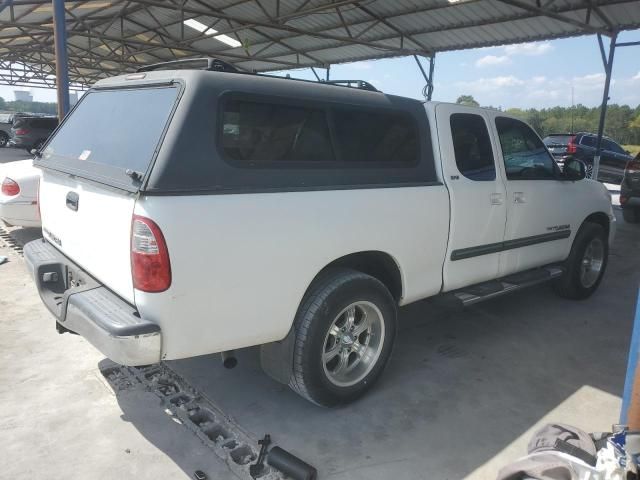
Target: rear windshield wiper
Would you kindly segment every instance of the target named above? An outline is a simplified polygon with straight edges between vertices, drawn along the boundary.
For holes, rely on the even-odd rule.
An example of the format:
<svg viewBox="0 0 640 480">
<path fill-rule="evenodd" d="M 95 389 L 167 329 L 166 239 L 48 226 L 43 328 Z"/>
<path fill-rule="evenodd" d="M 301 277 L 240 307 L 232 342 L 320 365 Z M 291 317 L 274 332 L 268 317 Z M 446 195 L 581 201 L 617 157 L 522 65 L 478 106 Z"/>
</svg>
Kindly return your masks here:
<svg viewBox="0 0 640 480">
<path fill-rule="evenodd" d="M 130 177 L 135 181 L 141 181 L 143 175 L 139 172 L 132 169 L 126 169 L 125 174 Z"/>
</svg>

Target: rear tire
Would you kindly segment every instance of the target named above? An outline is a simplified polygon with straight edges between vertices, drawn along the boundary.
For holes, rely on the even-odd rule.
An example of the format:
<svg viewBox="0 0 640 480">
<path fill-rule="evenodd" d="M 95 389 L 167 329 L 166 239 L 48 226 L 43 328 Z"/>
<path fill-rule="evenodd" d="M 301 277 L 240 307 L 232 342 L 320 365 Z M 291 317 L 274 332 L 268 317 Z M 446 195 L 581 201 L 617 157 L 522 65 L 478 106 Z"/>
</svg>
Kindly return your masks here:
<svg viewBox="0 0 640 480">
<path fill-rule="evenodd" d="M 9 137 L 5 132 L 1 131 L 0 132 L 0 148 L 1 148 L 5 147 L 8 143 L 9 139 Z"/>
<path fill-rule="evenodd" d="M 396 304 L 388 289 L 376 278 L 354 270 L 346 269 L 337 269 L 327 272 L 312 284 L 297 313 L 295 323 L 296 334 L 292 370 L 289 385 L 299 395 L 320 406 L 330 407 L 351 402 L 363 395 L 379 378 L 390 356 L 396 333 Z"/>
<path fill-rule="evenodd" d="M 566 272 L 554 283 L 554 289 L 559 296 L 571 299 L 585 299 L 592 295 L 598 287 L 606 269 L 608 258 L 608 240 L 605 229 L 601 225 L 589 222 L 585 222 L 579 230 L 575 238 L 568 258 L 565 263 Z"/>
<path fill-rule="evenodd" d="M 623 218 L 625 222 L 634 224 L 636 223 L 640 223 L 640 208 L 623 208 L 622 210 Z"/>
</svg>

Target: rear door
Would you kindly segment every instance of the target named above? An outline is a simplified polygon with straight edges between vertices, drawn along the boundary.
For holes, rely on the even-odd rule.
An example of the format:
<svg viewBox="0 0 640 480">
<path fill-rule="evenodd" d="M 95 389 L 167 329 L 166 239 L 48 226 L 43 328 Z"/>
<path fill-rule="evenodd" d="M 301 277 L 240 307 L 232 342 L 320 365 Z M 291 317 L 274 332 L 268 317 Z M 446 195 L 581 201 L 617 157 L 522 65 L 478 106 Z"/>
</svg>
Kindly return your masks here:
<svg viewBox="0 0 640 480">
<path fill-rule="evenodd" d="M 488 126 L 486 112 L 449 104 L 438 104 L 436 110 L 443 176 L 448 186 L 451 207 L 449 243 L 443 271 L 444 291 L 451 290 L 498 277 L 506 218 L 505 187 L 502 176 L 496 167 L 495 148 Z"/>
<path fill-rule="evenodd" d="M 130 229 L 138 189 L 154 158 L 177 98 L 177 88 L 164 86 L 129 89 L 98 90 L 87 93 L 50 141 L 36 165 L 44 169 L 40 190 L 41 211 L 44 236 L 78 265 L 129 302 L 134 300 L 130 261 Z"/>
</svg>

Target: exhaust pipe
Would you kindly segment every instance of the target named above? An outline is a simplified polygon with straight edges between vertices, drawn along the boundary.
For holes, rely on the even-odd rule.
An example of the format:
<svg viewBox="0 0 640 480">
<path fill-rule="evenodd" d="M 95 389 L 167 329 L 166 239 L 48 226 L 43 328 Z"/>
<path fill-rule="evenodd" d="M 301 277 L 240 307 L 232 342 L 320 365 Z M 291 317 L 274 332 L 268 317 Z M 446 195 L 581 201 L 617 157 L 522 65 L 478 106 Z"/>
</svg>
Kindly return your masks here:
<svg viewBox="0 0 640 480">
<path fill-rule="evenodd" d="M 221 355 L 223 366 L 228 369 L 233 369 L 238 364 L 237 359 L 235 355 L 235 351 L 233 350 L 228 350 L 230 351 L 225 351 L 221 352 Z"/>
</svg>

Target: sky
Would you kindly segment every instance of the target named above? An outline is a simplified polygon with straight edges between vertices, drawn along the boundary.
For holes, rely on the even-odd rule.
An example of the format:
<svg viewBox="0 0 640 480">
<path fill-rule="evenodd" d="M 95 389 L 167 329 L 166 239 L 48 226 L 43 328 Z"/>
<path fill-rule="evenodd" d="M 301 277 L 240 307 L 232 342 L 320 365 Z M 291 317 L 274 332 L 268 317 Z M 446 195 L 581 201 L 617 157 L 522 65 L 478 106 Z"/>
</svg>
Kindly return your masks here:
<svg viewBox="0 0 640 480">
<path fill-rule="evenodd" d="M 596 36 L 574 38 L 443 53 L 436 55 L 433 100 L 454 102 L 461 94 L 472 95 L 481 105 L 508 108 L 539 108 L 557 106 L 571 106 L 573 89 L 574 103 L 597 107 L 601 102 L 605 76 Z M 368 81 L 383 92 L 422 99 L 422 90 L 425 83 L 413 57 L 359 62 L 332 66 L 331 79 L 360 79 Z M 610 103 L 628 104 L 634 107 L 640 103 L 640 46 L 617 48 L 615 58 L 610 96 Z M 55 90 L 32 88 L 35 101 L 55 101 Z M 620 33 L 619 41 L 640 41 L 640 30 Z M 309 69 L 287 71 L 292 77 L 316 79 Z M 0 95 L 7 100 L 14 100 L 13 87 L 0 86 Z M 428 60 L 424 59 L 423 65 L 428 69 Z"/>
</svg>

